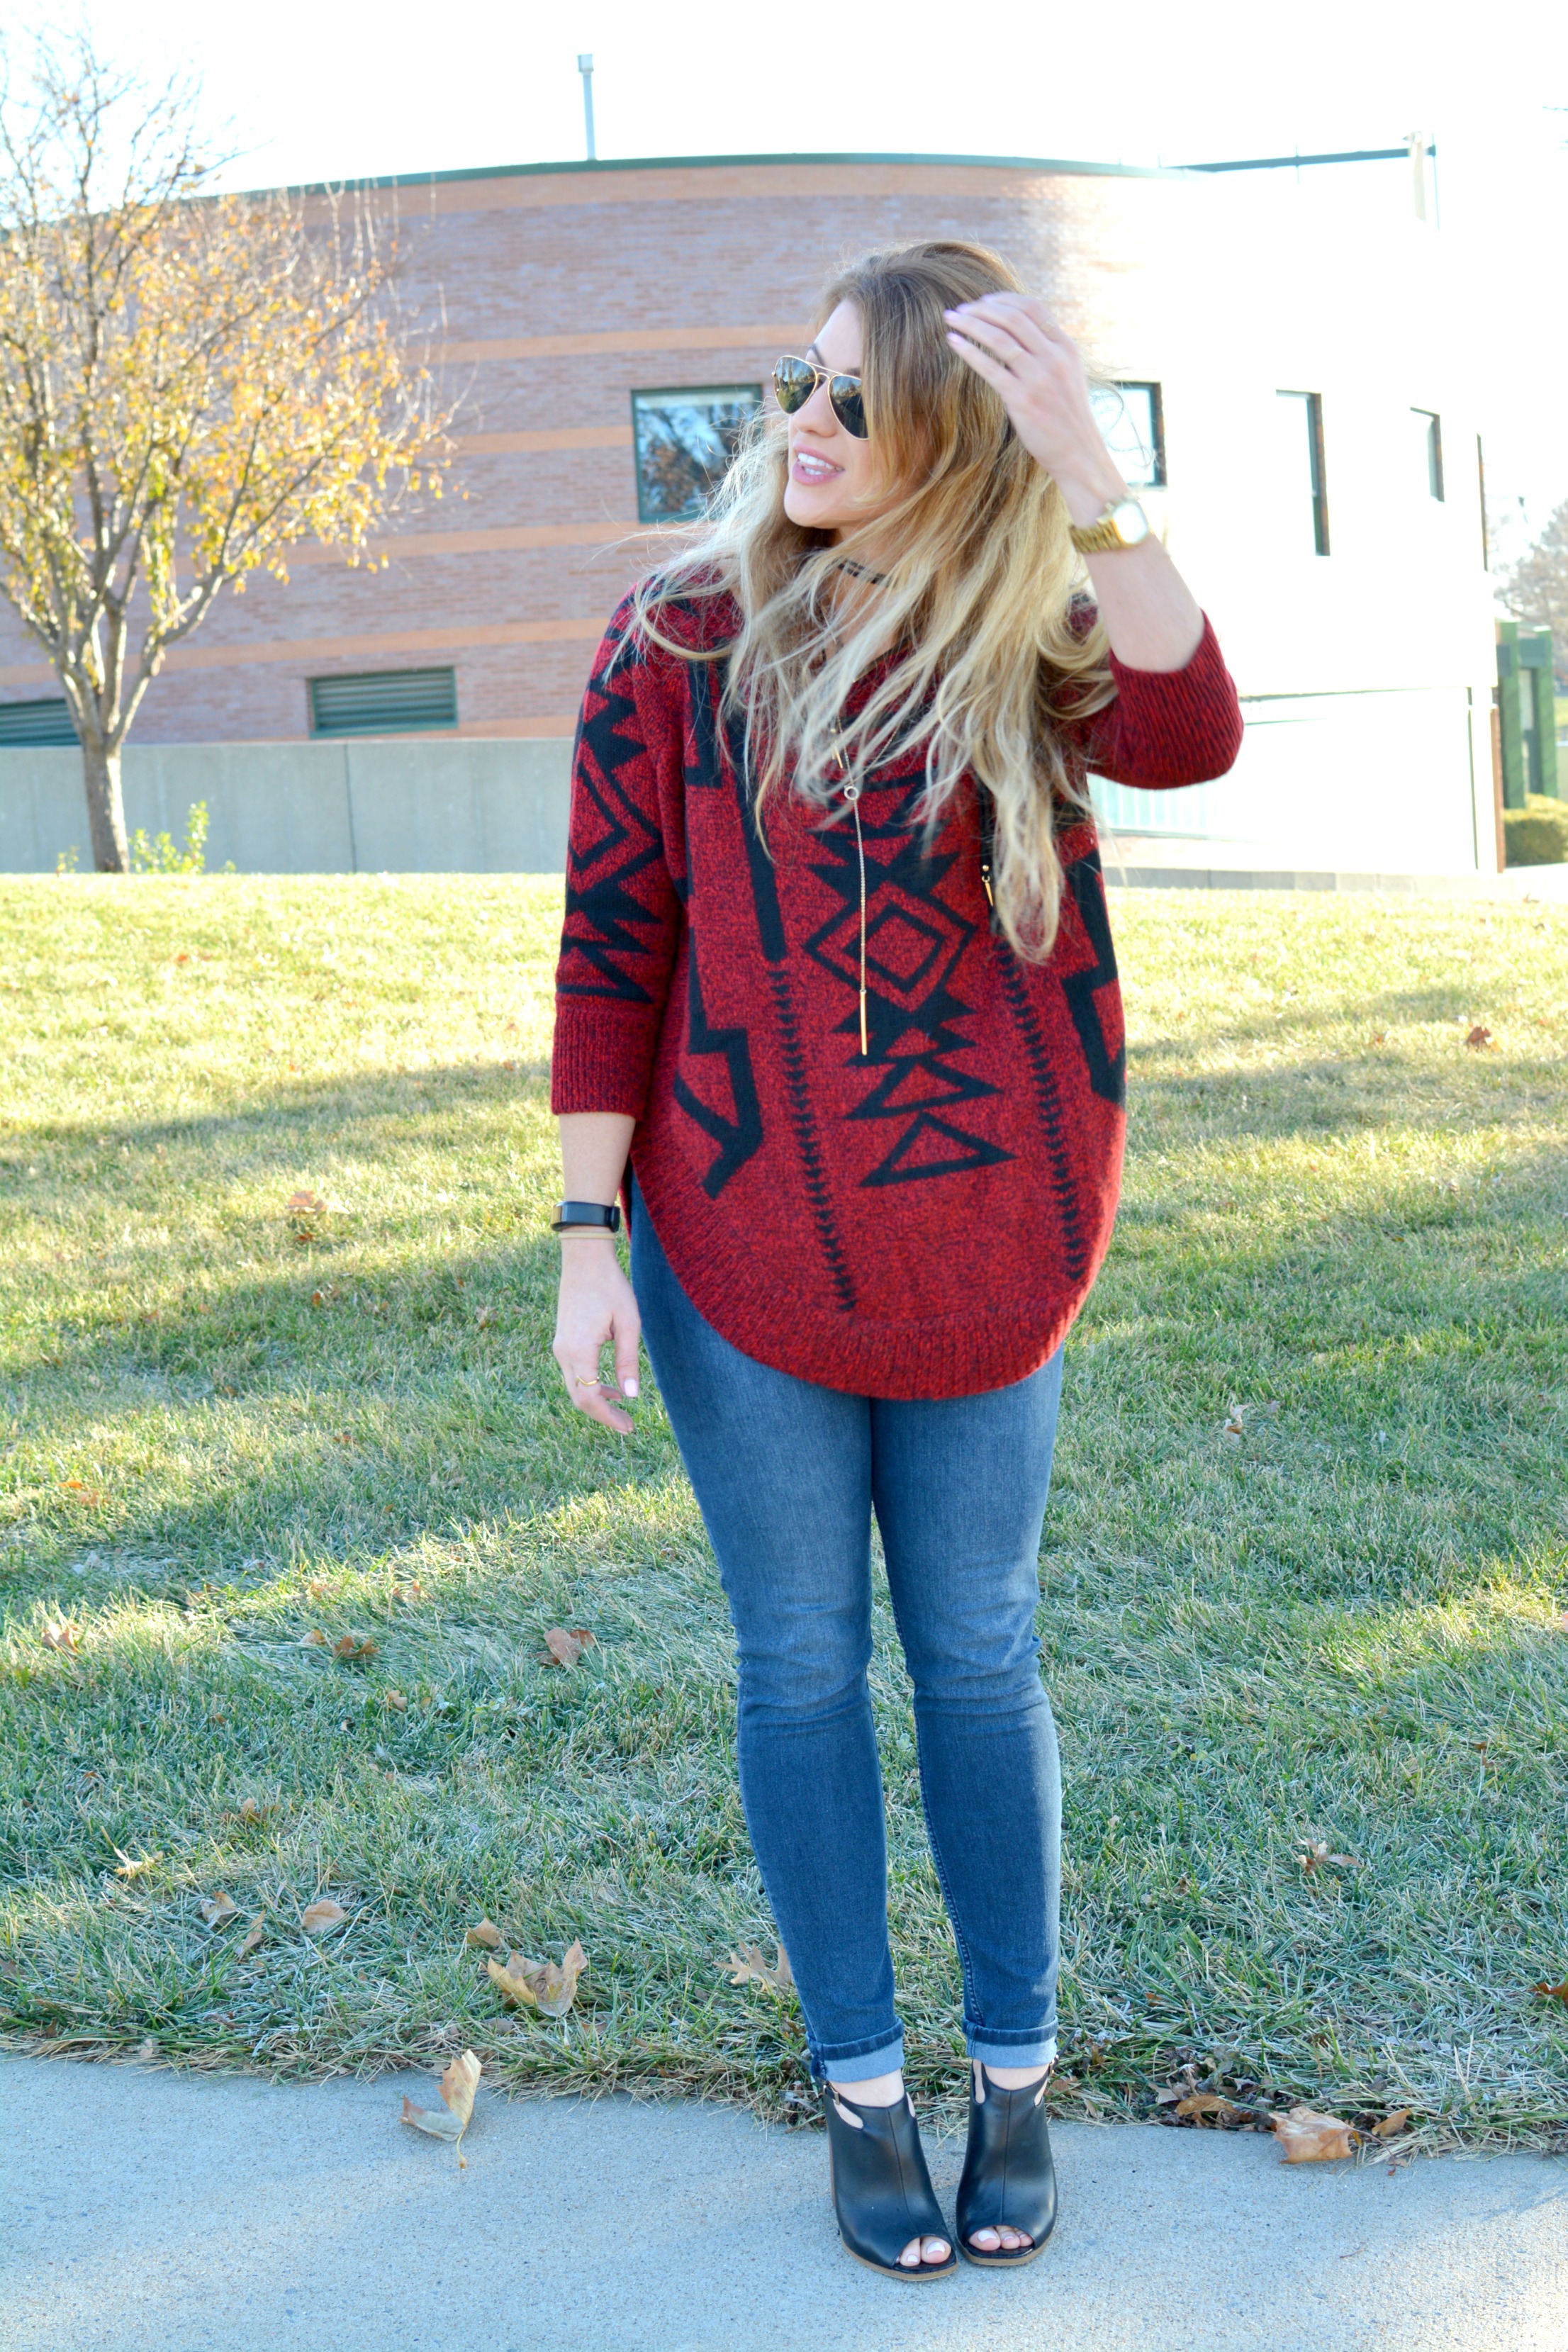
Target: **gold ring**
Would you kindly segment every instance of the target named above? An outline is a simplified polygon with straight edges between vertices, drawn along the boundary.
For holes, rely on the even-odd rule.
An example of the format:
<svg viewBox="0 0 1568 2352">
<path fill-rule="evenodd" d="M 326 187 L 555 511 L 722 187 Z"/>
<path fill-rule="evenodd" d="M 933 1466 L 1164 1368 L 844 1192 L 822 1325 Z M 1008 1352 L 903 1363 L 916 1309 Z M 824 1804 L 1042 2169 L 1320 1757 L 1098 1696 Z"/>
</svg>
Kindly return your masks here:
<svg viewBox="0 0 1568 2352">
<path fill-rule="evenodd" d="M 603 1386 L 602 1381 L 596 1378 L 586 1378 L 578 1375 L 574 1382 L 576 1386 L 586 1388 L 595 1388 Z"/>
</svg>

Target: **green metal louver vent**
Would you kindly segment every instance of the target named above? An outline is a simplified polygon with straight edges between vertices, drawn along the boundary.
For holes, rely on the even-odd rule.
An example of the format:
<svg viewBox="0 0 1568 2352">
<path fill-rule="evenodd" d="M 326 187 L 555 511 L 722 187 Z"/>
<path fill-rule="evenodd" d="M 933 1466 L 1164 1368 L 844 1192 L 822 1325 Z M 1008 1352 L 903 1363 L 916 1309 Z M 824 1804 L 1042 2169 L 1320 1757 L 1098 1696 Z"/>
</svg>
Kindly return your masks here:
<svg viewBox="0 0 1568 2352">
<path fill-rule="evenodd" d="M 449 667 L 331 676 L 309 680 L 311 734 L 319 736 L 342 737 L 454 728 L 458 719 L 455 671 Z"/>
<path fill-rule="evenodd" d="M 64 698 L 52 698 L 34 700 L 0 703 L 0 746 L 74 746 L 79 740 Z"/>
</svg>

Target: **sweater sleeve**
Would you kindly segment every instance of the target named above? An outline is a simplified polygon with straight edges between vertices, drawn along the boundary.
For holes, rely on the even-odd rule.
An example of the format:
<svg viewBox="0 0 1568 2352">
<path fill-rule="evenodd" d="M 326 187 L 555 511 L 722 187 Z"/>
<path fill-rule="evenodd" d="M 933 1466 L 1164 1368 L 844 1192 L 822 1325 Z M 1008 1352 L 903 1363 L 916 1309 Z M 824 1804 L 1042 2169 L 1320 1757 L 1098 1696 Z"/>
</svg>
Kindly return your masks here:
<svg viewBox="0 0 1568 2352">
<path fill-rule="evenodd" d="M 1084 721 L 1079 741 L 1089 770 L 1111 781 L 1145 789 L 1174 788 L 1218 778 L 1233 766 L 1241 747 L 1243 725 L 1238 697 L 1207 615 L 1196 651 L 1183 668 L 1166 673 L 1136 669 L 1110 656 L 1118 693 L 1114 701 Z"/>
<path fill-rule="evenodd" d="M 642 1117 L 682 923 L 680 897 L 667 835 L 679 832 L 684 699 L 678 657 L 628 643 L 629 604 L 622 604 L 597 652 L 585 692 L 574 751 L 563 929 L 557 974 L 551 1101 L 553 1113 L 610 1112 Z"/>
</svg>

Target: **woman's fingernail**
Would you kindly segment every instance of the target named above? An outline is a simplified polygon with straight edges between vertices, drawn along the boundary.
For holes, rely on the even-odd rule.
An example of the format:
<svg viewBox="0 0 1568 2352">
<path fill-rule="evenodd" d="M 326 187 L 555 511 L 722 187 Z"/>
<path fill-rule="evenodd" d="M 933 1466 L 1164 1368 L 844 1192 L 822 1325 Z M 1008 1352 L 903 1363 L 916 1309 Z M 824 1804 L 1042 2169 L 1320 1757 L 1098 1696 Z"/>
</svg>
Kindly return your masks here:
<svg viewBox="0 0 1568 2352">
<path fill-rule="evenodd" d="M 625 1381 L 622 1385 L 624 1396 L 628 1399 L 635 1399 L 638 1394 L 638 1381 L 634 1377 Z"/>
</svg>

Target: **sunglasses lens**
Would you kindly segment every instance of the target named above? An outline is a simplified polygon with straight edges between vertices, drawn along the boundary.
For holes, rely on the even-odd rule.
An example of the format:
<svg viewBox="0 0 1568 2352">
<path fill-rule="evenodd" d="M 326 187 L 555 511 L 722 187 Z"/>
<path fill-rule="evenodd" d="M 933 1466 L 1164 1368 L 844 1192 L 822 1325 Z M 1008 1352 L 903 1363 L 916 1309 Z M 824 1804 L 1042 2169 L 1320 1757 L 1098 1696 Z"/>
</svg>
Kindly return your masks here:
<svg viewBox="0 0 1568 2352">
<path fill-rule="evenodd" d="M 869 436 L 865 414 L 863 390 L 859 378 L 839 374 L 831 380 L 829 393 L 831 405 L 840 424 L 854 437 L 865 439 Z"/>
<path fill-rule="evenodd" d="M 780 359 L 773 371 L 773 383 L 778 404 L 784 414 L 794 414 L 805 404 L 816 388 L 817 372 L 806 362 L 798 358 L 787 356 Z"/>
</svg>

